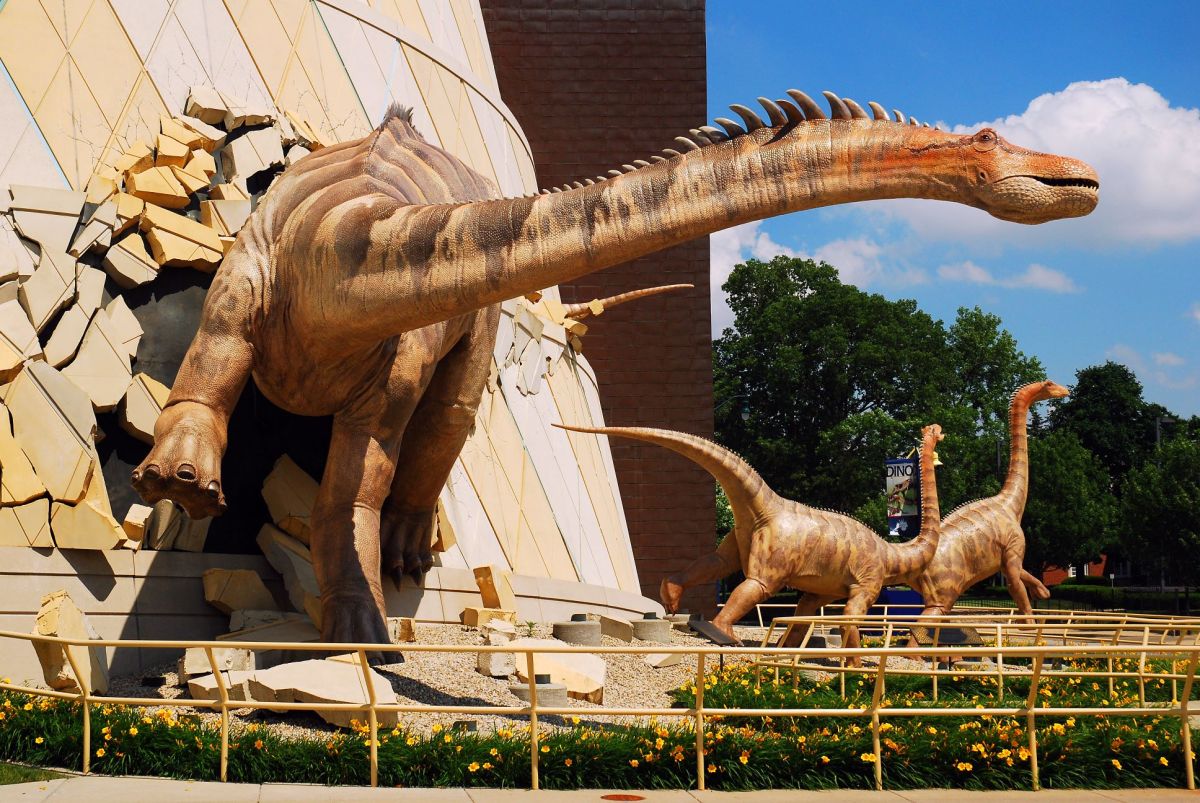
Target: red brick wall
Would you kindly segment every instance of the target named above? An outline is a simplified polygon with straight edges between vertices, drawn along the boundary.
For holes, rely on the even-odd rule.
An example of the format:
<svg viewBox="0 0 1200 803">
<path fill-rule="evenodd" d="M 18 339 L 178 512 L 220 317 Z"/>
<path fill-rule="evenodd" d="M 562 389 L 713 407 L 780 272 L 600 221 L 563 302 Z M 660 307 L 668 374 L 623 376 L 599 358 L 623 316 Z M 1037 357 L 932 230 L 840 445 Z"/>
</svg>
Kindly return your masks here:
<svg viewBox="0 0 1200 803">
<path fill-rule="evenodd" d="M 596 176 L 672 145 L 673 138 L 706 121 L 706 60 L 704 0 L 480 0 L 503 99 L 516 115 L 532 146 L 540 186 L 548 187 Z M 712 436 L 712 389 L 708 242 L 705 238 L 560 286 L 565 301 L 587 300 L 650 285 L 691 282 L 695 290 L 635 302 L 590 320 L 583 352 L 596 370 L 606 421 L 615 425 L 648 425 Z M 681 457 L 658 447 L 614 439 L 611 445 L 644 595 L 657 598 L 660 579 L 713 547 L 715 520 L 711 476 Z M 705 586 L 687 595 L 684 606 L 711 615 L 715 609 L 713 586 Z"/>
</svg>

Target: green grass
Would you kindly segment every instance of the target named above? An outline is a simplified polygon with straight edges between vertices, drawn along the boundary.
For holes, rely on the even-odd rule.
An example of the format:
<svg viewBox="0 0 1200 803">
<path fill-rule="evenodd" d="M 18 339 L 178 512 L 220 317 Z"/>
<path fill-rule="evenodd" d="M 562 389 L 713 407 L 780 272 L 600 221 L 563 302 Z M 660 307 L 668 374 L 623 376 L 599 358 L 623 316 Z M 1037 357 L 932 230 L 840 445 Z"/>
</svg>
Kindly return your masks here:
<svg viewBox="0 0 1200 803">
<path fill-rule="evenodd" d="M 1037 720 L 1041 781 L 1046 788 L 1183 787 L 1184 773 L 1179 721 L 1166 707 L 1162 716 L 1131 718 L 1119 709 L 1137 702 L 1136 680 L 1121 680 L 1110 697 L 1105 680 L 1052 678 L 1040 685 L 1042 705 L 1112 707 L 1103 718 L 1046 714 Z M 708 718 L 705 769 L 708 787 L 733 791 L 772 788 L 872 788 L 875 779 L 869 718 L 832 715 L 817 717 Z M 885 788 L 1029 789 L 1031 777 L 1025 717 L 895 717 L 883 719 L 881 752 Z M 585 722 L 542 736 L 539 755 L 541 785 L 549 789 L 602 788 L 692 788 L 696 780 L 695 734 L 686 718 L 633 726 L 601 726 Z M 437 732 L 418 736 L 400 728 L 380 730 L 380 785 L 414 787 L 526 787 L 530 786 L 529 735 L 521 725 L 488 733 Z M 92 771 L 101 774 L 130 774 L 213 780 L 219 776 L 219 730 L 193 717 L 98 704 L 92 710 Z M 230 738 L 229 774 L 230 781 L 365 785 L 369 780 L 369 743 L 365 726 L 319 738 L 286 740 L 264 726 L 237 724 Z M 44 766 L 80 767 L 81 711 L 78 704 L 0 692 L 0 758 Z M 707 707 L 864 709 L 870 702 L 872 677 L 848 679 L 844 700 L 836 682 L 783 676 L 778 683 L 768 671 L 758 684 L 753 671 L 740 664 L 709 676 L 704 688 Z M 893 707 L 1021 707 L 1030 681 L 1010 678 L 1001 696 L 992 676 L 964 675 L 941 678 L 935 703 L 929 677 L 891 675 L 887 681 L 887 704 Z M 1146 698 L 1166 705 L 1171 696 L 1170 681 L 1152 677 L 1147 681 Z M 689 683 L 674 692 L 676 706 L 690 707 L 695 693 Z"/>
<path fill-rule="evenodd" d="M 36 768 L 13 764 L 0 762 L 0 785 L 6 785 L 51 780 L 65 776 L 60 774 Z"/>
</svg>

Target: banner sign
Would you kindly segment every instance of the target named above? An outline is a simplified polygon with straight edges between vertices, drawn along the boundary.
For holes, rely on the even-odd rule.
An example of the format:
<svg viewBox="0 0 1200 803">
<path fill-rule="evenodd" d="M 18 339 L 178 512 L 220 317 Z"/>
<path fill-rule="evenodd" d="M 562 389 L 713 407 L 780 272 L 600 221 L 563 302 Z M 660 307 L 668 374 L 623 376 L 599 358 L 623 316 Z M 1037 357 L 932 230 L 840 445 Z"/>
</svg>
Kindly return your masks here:
<svg viewBox="0 0 1200 803">
<path fill-rule="evenodd" d="M 920 498 L 918 460 L 913 458 L 886 459 L 886 497 L 888 528 L 888 535 L 905 539 L 913 538 L 918 534 L 920 523 Z"/>
</svg>

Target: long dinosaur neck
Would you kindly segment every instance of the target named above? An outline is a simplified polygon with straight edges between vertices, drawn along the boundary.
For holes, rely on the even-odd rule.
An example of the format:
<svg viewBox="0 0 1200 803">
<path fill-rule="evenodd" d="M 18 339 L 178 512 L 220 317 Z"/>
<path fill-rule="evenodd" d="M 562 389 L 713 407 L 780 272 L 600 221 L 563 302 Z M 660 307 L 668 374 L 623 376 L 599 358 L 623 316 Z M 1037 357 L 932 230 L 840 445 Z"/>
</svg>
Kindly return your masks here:
<svg viewBox="0 0 1200 803">
<path fill-rule="evenodd" d="M 704 438 L 674 431 L 640 427 L 605 427 L 591 428 L 560 424 L 553 425 L 571 431 L 622 437 L 653 443 L 672 450 L 696 463 L 712 475 L 721 486 L 730 502 L 737 528 L 753 528 L 755 524 L 779 499 L 756 471 L 738 455 Z"/>
<path fill-rule="evenodd" d="M 917 537 L 903 544 L 888 544 L 889 562 L 889 582 L 896 582 L 901 579 L 910 580 L 923 570 L 932 559 L 936 551 L 940 536 L 940 509 L 936 483 L 936 472 L 933 464 L 937 438 L 927 432 L 923 438 L 920 460 L 921 527 Z"/>
<path fill-rule="evenodd" d="M 1027 497 L 1029 474 L 1027 424 L 1028 412 L 1042 382 L 1025 385 L 1014 393 L 1010 402 L 1009 415 L 1010 447 L 1010 457 L 1005 482 L 998 496 L 1001 501 L 1019 519 L 1024 509 Z"/>
<path fill-rule="evenodd" d="M 379 305 L 379 312 L 362 316 L 362 333 L 409 330 L 581 276 L 718 230 L 788 212 L 865 200 L 910 197 L 970 202 L 954 179 L 959 167 L 944 151 L 960 138 L 932 129 L 886 122 L 836 119 L 807 121 L 791 127 L 763 128 L 579 188 L 526 198 L 479 201 L 457 205 L 402 206 L 370 224 L 371 244 L 385 246 L 381 258 L 354 269 L 353 294 L 406 297 L 405 305 Z"/>
</svg>

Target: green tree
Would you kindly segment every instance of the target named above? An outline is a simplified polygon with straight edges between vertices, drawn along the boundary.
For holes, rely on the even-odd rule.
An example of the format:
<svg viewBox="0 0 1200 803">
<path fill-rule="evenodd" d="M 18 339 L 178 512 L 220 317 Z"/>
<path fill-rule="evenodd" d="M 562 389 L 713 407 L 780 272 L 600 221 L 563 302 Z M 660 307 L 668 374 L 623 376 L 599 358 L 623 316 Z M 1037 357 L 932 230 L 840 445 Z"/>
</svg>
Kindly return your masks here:
<svg viewBox="0 0 1200 803">
<path fill-rule="evenodd" d="M 1192 585 L 1200 579 L 1200 449 L 1200 443 L 1185 436 L 1163 441 L 1159 452 L 1126 474 L 1121 504 L 1121 543 L 1127 554 L 1145 556 L 1144 562 L 1177 581 Z"/>
<path fill-rule="evenodd" d="M 1073 433 L 1063 430 L 1031 438 L 1029 442 L 1030 473 L 1029 492 L 1022 524 L 1026 537 L 1026 566 L 1040 572 L 1049 566 L 1080 565 L 1094 560 L 1111 545 L 1117 506 L 1109 487 L 1109 476 L 1095 456 L 1084 447 Z"/>
</svg>

